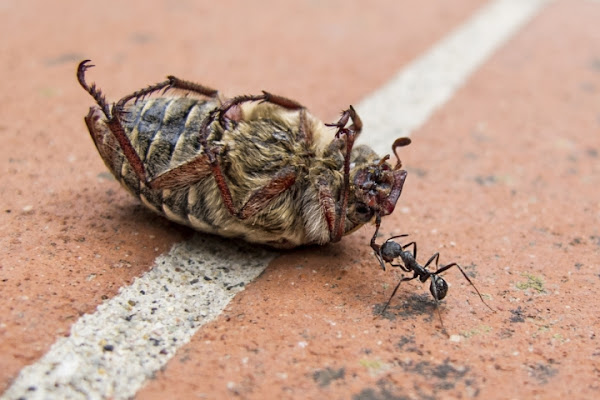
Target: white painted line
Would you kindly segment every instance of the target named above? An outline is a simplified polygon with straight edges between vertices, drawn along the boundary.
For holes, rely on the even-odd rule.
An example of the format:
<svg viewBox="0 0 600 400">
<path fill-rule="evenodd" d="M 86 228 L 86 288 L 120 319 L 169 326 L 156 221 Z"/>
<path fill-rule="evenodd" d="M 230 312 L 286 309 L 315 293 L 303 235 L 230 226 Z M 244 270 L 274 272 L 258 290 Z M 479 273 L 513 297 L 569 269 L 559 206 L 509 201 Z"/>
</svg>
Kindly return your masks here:
<svg viewBox="0 0 600 400">
<path fill-rule="evenodd" d="M 100 305 L 95 313 L 83 316 L 72 326 L 70 336 L 59 339 L 39 361 L 23 369 L 13 384 L 0 399 L 124 399 L 133 396 L 149 377 L 165 365 L 179 347 L 188 342 L 200 327 L 216 317 L 243 286 L 259 275 L 277 253 L 258 249 L 254 246 L 198 235 L 192 240 L 175 245 L 168 254 L 158 257 L 153 268 L 116 296 Z M 498 0 L 489 4 L 463 26 L 405 69 L 391 82 L 360 104 L 358 108 L 366 126 L 372 132 L 365 136 L 383 153 L 387 152 L 392 139 L 407 134 L 421 125 L 435 109 L 445 102 L 478 65 L 546 3 L 542 0 Z"/>
<path fill-rule="evenodd" d="M 497 0 L 489 3 L 468 21 L 447 36 L 428 52 L 405 67 L 387 84 L 376 91 L 355 107 L 363 122 L 364 130 L 358 142 L 368 143 L 378 154 L 383 155 L 390 153 L 391 145 L 396 138 L 408 135 L 419 127 L 462 86 L 467 79 L 488 57 L 546 4 L 548 0 Z"/>
<path fill-rule="evenodd" d="M 216 317 L 236 294 L 261 273 L 277 253 L 261 250 L 254 246 L 198 234 L 194 239 L 174 245 L 168 254 L 159 256 L 151 270 L 120 291 L 118 295 L 100 305 L 95 313 L 82 316 L 72 327 L 69 337 L 59 339 L 39 361 L 23 369 L 14 384 L 3 394 L 2 399 L 126 399 L 132 397 L 144 383 L 171 358 L 179 347 L 187 343 L 199 328 Z"/>
</svg>

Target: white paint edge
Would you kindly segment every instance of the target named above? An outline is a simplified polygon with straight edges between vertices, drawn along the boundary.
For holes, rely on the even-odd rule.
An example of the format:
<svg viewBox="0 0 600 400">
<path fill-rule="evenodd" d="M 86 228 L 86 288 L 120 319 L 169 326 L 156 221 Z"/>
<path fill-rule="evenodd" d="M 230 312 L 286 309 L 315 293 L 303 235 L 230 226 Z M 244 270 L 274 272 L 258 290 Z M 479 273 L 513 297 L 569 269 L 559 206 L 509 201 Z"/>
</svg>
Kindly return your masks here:
<svg viewBox="0 0 600 400">
<path fill-rule="evenodd" d="M 445 103 L 463 84 L 468 78 L 489 56 L 512 36 L 524 24 L 536 14 L 549 0 L 497 0 L 489 3 L 469 20 L 449 34 L 428 52 L 405 67 L 388 83 L 373 93 L 355 107 L 363 122 L 364 130 L 357 143 L 366 143 L 381 155 L 390 153 L 391 145 L 396 138 L 406 136 L 423 125 L 437 109 Z"/>
<path fill-rule="evenodd" d="M 22 369 L 16 380 L 0 399 L 125 399 L 133 396 L 154 373 L 164 366 L 180 347 L 189 341 L 199 328 L 219 315 L 236 293 L 262 272 L 277 253 L 264 250 L 257 250 L 255 246 L 199 235 L 192 240 L 174 245 L 169 253 L 158 257 L 151 270 L 120 291 L 118 295 L 99 306 L 95 313 L 83 316 L 72 326 L 70 336 L 59 339 L 43 357 L 35 363 Z M 366 128 L 373 132 L 365 135 L 376 150 L 385 154 L 394 138 L 406 135 L 423 124 L 436 109 L 447 101 L 477 67 L 545 4 L 546 0 L 498 0 L 490 3 L 462 26 L 444 39 L 427 53 L 402 70 L 392 81 L 366 99 L 357 107 Z"/>
</svg>

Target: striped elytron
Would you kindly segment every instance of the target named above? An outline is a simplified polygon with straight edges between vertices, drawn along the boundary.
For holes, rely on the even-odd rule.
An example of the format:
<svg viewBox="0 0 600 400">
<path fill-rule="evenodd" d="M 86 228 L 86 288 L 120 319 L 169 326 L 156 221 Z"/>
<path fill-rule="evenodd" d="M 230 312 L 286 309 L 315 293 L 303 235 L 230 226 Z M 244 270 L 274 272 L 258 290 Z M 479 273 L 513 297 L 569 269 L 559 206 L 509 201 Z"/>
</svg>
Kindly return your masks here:
<svg viewBox="0 0 600 400">
<path fill-rule="evenodd" d="M 79 64 L 77 75 L 80 85 L 97 101 L 84 119 L 102 159 L 118 181 L 147 207 L 171 220 L 205 232 L 286 248 L 305 244 L 335 242 L 364 224 L 375 219 L 378 226 L 382 217 L 392 212 L 400 196 L 406 176 L 399 160 L 393 168 L 387 161 L 390 156 L 380 157 L 367 146 L 352 146 L 363 125 L 351 106 L 335 124 L 324 124 L 295 101 L 265 92 L 260 95 L 221 98 L 216 90 L 171 76 L 167 80 L 127 96 L 110 106 L 96 84 L 86 84 L 85 71 L 92 66 L 87 59 Z M 395 154 L 397 148 L 411 143 L 408 138 L 396 139 L 392 147 Z M 166 96 L 166 90 L 177 90 L 176 95 Z"/>
</svg>

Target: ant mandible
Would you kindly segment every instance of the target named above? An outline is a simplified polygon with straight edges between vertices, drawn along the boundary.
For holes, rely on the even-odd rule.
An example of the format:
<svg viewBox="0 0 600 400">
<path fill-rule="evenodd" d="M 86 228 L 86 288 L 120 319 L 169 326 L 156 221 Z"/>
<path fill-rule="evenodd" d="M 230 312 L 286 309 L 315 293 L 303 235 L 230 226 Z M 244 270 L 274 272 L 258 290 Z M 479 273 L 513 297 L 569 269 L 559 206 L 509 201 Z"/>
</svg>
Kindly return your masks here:
<svg viewBox="0 0 600 400">
<path fill-rule="evenodd" d="M 377 224 L 376 231 L 371 241 L 371 247 L 373 248 L 383 270 L 385 270 L 385 263 L 389 263 L 393 267 L 397 267 L 406 272 L 413 272 L 413 277 L 403 277 L 393 290 L 392 294 L 382 310 L 380 314 L 384 314 L 400 286 L 402 282 L 413 280 L 417 278 L 424 284 L 429 278 L 431 280 L 430 291 L 436 303 L 436 308 L 440 321 L 442 329 L 446 332 L 439 308 L 439 301 L 446 297 L 448 289 L 448 283 L 439 275 L 453 267 L 458 268 L 464 277 L 474 289 L 483 303 L 492 311 L 494 311 L 492 307 L 487 304 L 479 291 L 461 267 L 455 262 L 439 267 L 439 252 L 434 254 L 423 266 L 417 260 L 417 245 L 414 241 L 404 245 L 392 240 L 398 238 L 407 237 L 407 234 L 393 236 L 386 240 L 381 246 L 375 243 L 376 238 L 379 228 L 379 224 Z M 435 260 L 435 271 L 429 271 L 428 268 Z M 399 257 L 402 263 L 394 263 L 392 262 Z M 412 245 L 412 251 L 406 250 Z"/>
</svg>

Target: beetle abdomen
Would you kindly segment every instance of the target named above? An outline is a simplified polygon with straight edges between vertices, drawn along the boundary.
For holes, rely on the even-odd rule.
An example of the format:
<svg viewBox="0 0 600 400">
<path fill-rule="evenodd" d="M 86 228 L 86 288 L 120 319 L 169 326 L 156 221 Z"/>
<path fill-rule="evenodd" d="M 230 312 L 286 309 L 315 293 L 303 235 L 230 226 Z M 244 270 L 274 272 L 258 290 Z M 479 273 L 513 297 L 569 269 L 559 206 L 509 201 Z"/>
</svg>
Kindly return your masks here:
<svg viewBox="0 0 600 400">
<path fill-rule="evenodd" d="M 244 221 L 230 214 L 224 205 L 214 178 L 208 169 L 194 182 L 179 188 L 158 190 L 152 188 L 140 181 L 107 125 L 100 109 L 93 107 L 86 121 L 99 152 L 110 170 L 126 189 L 141 200 L 145 206 L 175 222 L 193 227 L 198 230 L 230 237 L 245 237 L 249 230 L 247 225 L 252 225 L 252 237 L 247 240 L 258 242 L 282 242 L 281 246 L 297 246 L 306 240 L 302 222 L 297 221 L 302 216 L 272 211 L 278 209 L 295 210 L 290 204 L 295 201 L 297 188 L 290 188 L 289 192 L 274 201 L 270 206 L 271 213 L 262 213 L 254 218 Z M 217 106 L 217 101 L 182 98 L 156 98 L 140 101 L 127 107 L 123 125 L 126 134 L 139 156 L 150 179 L 170 170 L 202 154 L 203 150 L 199 138 L 202 122 L 211 110 Z M 253 188 L 247 182 L 239 182 L 232 191 L 235 196 L 236 206 L 240 206 Z M 241 140 L 253 130 L 249 125 L 241 130 L 233 130 L 227 134 L 229 142 Z M 255 165 L 256 173 L 270 174 L 276 160 L 266 160 L 262 168 Z M 223 133 L 218 129 L 212 129 L 207 140 L 211 145 L 220 140 Z M 220 159 L 224 166 L 231 164 L 229 157 L 241 157 L 233 149 L 227 160 Z M 278 155 L 275 163 L 287 163 L 286 158 Z M 227 174 L 228 181 L 237 182 L 235 174 Z M 273 128 L 282 129 L 280 125 L 273 122 Z M 261 142 L 261 134 L 257 134 L 256 141 Z M 255 121 L 250 124 L 265 124 L 260 121 Z M 271 146 L 275 143 L 264 143 Z"/>
<path fill-rule="evenodd" d="M 177 98 L 156 98 L 140 101 L 127 107 L 123 121 L 124 130 L 143 163 L 147 176 L 151 179 L 193 158 L 202 152 L 199 140 L 200 125 L 210 110 L 214 109 L 216 102 L 182 97 Z M 179 222 L 185 220 L 189 210 L 187 196 L 194 185 L 172 190 L 152 190 L 144 183 L 140 181 L 125 157 L 114 136 L 110 131 L 99 108 L 92 108 L 86 120 L 95 143 L 106 164 L 116 178 L 133 194 L 141 199 L 144 204 L 155 211 Z M 202 203 L 202 196 L 195 202 Z M 207 176 L 199 176 L 199 182 Z"/>
<path fill-rule="evenodd" d="M 123 123 L 124 128 L 145 167 L 147 176 L 151 178 L 194 157 L 200 150 L 199 134 L 201 124 L 208 112 L 216 107 L 216 103 L 212 101 L 204 101 L 188 98 L 157 98 L 141 101 L 128 107 Z"/>
</svg>

